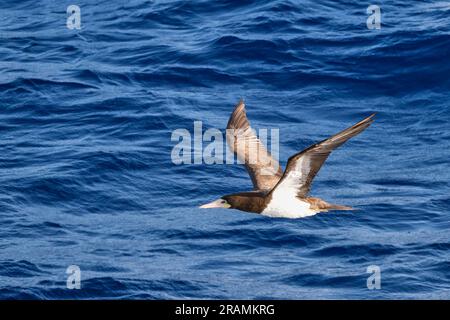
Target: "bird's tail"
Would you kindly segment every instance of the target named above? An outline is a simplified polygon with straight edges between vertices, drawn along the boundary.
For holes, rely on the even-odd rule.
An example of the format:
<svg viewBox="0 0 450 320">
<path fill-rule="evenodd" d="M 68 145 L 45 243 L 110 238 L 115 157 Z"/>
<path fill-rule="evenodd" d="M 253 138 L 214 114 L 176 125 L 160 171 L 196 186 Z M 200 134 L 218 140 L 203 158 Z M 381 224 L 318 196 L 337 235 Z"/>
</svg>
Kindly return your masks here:
<svg viewBox="0 0 450 320">
<path fill-rule="evenodd" d="M 329 207 L 328 205 L 327 210 L 355 210 L 357 209 L 348 206 L 333 204 L 329 204 Z"/>
<path fill-rule="evenodd" d="M 332 204 L 329 203 L 319 198 L 312 197 L 308 197 L 301 200 L 308 202 L 310 204 L 310 208 L 314 210 L 322 211 L 337 210 L 355 210 L 354 208 L 347 206 Z"/>
</svg>

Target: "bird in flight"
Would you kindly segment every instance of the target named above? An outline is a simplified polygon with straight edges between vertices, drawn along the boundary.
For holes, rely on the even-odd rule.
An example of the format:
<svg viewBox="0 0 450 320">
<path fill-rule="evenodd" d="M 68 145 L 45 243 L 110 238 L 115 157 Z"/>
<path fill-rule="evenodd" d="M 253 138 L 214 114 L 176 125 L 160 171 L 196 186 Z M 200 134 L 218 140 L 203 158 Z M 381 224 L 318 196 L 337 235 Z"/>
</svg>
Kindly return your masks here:
<svg viewBox="0 0 450 320">
<path fill-rule="evenodd" d="M 200 208 L 227 208 L 256 213 L 271 217 L 300 218 L 331 210 L 352 210 L 351 207 L 341 205 L 331 204 L 317 197 L 308 197 L 312 181 L 331 152 L 351 138 L 365 130 L 373 121 L 374 114 L 346 129 L 291 156 L 288 160 L 284 173 L 277 160 L 274 159 L 256 135 L 247 118 L 244 101 L 242 99 L 237 105 L 231 115 L 227 125 L 227 144 L 231 150 L 245 166 L 253 183 L 254 191 L 236 193 L 223 196 L 217 200 L 200 206 Z"/>
</svg>

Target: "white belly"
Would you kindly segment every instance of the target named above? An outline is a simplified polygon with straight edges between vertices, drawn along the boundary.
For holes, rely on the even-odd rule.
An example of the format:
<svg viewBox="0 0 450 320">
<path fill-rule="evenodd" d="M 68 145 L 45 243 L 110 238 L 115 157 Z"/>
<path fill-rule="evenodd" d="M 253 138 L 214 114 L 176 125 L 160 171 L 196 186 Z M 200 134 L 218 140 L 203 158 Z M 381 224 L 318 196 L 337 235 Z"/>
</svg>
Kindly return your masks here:
<svg viewBox="0 0 450 320">
<path fill-rule="evenodd" d="M 320 211 L 310 209 L 310 204 L 295 197 L 291 197 L 287 195 L 283 196 L 279 194 L 274 194 L 271 200 L 265 209 L 260 213 L 263 215 L 272 217 L 295 218 L 300 218 L 315 215 Z"/>
</svg>

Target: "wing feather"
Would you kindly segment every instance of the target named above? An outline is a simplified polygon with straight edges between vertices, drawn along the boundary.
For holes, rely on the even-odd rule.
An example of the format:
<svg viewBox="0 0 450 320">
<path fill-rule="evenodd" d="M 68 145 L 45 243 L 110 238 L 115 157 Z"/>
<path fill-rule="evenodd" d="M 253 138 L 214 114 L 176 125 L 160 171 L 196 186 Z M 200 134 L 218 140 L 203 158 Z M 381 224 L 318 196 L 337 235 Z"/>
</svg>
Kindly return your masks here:
<svg viewBox="0 0 450 320">
<path fill-rule="evenodd" d="M 282 189 L 286 193 L 291 193 L 299 198 L 303 198 L 307 196 L 310 190 L 312 182 L 321 167 L 333 150 L 343 144 L 349 139 L 360 133 L 368 127 L 373 121 L 374 113 L 372 115 L 352 126 L 327 139 L 313 145 L 294 155 L 289 158 L 284 174 L 278 183 L 271 192 Z"/>
<path fill-rule="evenodd" d="M 282 175 L 282 171 L 278 161 L 274 159 L 258 138 L 255 132 L 251 127 L 246 115 L 245 105 L 243 100 L 239 101 L 230 117 L 227 126 L 227 143 L 231 150 L 236 154 L 238 158 L 245 166 L 251 178 L 255 190 L 271 190 L 278 182 Z"/>
</svg>

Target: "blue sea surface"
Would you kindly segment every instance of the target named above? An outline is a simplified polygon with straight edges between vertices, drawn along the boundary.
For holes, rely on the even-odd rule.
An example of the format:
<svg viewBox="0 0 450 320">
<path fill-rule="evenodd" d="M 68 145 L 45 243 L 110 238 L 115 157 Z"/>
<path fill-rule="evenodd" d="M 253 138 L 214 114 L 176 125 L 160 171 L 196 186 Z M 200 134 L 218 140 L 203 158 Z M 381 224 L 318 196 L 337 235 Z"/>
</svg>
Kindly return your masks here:
<svg viewBox="0 0 450 320">
<path fill-rule="evenodd" d="M 107 0 L 0 1 L 0 299 L 207 299 L 450 299 L 450 1 L 378 1 L 381 11 L 381 30 L 366 27 L 368 2 L 344 0 L 186 1 Z M 241 97 L 246 101 L 248 116 L 254 128 L 280 128 L 280 161 L 284 167 L 289 156 L 377 112 L 375 124 L 332 153 L 315 180 L 311 194 L 333 203 L 355 206 L 357 211 L 323 213 L 303 219 L 280 219 L 227 209 L 200 210 L 197 206 L 226 194 L 253 188 L 243 165 L 173 164 L 171 133 L 180 128 L 193 132 L 194 121 L 202 121 L 204 130 L 216 128 L 224 129 L 232 109 Z M 66 8 L 75 3 L 81 9 L 81 29 L 68 29 Z M 76 264 L 81 269 L 81 289 L 67 289 L 67 267 Z M 380 267 L 381 289 L 368 290 L 368 266 Z"/>
</svg>

